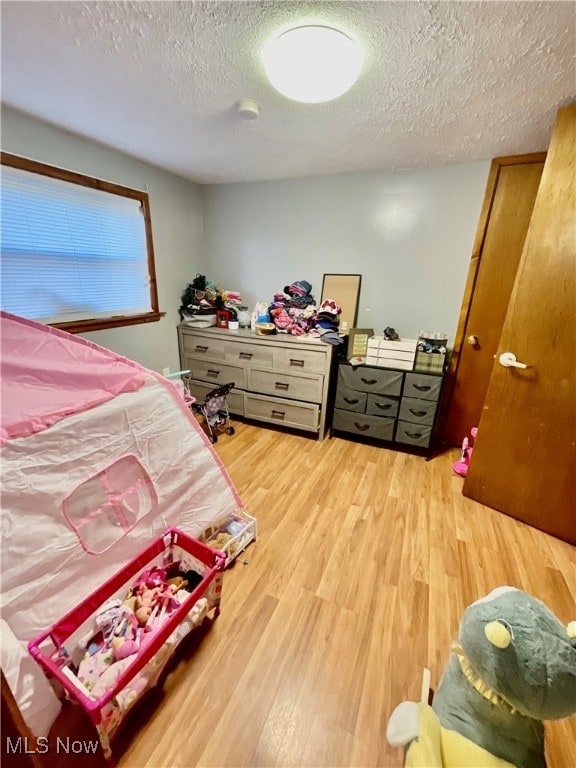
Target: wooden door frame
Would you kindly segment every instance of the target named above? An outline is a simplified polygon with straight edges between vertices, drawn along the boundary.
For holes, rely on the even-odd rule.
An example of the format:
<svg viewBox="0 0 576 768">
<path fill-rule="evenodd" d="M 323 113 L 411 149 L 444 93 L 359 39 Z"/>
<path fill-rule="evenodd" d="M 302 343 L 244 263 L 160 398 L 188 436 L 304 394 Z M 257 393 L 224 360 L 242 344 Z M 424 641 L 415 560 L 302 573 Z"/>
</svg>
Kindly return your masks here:
<svg viewBox="0 0 576 768">
<path fill-rule="evenodd" d="M 465 342 L 465 330 L 468 322 L 475 290 L 484 245 L 501 171 L 503 167 L 514 165 L 544 163 L 546 159 L 546 151 L 528 154 L 498 157 L 493 159 L 491 163 L 474 243 L 459 316 L 457 328 L 442 395 L 438 418 L 438 433 L 440 442 L 445 442 L 444 437 L 458 373 L 463 346 Z"/>
</svg>

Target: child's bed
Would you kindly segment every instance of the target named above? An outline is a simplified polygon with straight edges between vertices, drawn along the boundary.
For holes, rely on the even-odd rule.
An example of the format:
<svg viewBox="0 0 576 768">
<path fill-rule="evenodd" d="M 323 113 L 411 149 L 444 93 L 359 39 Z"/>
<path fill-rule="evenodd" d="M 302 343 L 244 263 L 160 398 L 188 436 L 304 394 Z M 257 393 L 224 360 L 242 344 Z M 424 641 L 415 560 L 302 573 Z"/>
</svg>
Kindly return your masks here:
<svg viewBox="0 0 576 768">
<path fill-rule="evenodd" d="M 2 434 L 0 454 L 2 465 L 2 660 L 2 668 L 27 725 L 37 737 L 46 735 L 59 710 L 59 704 L 41 671 L 29 655 L 25 645 L 59 620 L 172 525 L 195 537 L 224 515 L 242 507 L 238 494 L 215 452 L 175 386 L 165 378 L 84 339 L 1 312 L 2 376 Z"/>
</svg>

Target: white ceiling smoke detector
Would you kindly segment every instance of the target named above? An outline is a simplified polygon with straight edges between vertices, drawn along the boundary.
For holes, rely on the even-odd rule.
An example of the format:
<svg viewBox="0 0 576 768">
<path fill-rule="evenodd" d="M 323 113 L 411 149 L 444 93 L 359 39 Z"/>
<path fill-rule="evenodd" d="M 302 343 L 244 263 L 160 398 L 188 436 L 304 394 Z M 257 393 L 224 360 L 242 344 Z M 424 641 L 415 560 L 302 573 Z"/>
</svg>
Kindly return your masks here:
<svg viewBox="0 0 576 768">
<path fill-rule="evenodd" d="M 237 112 L 243 117 L 250 119 L 256 119 L 259 117 L 260 107 L 259 103 L 252 99 L 241 99 L 237 104 Z"/>
<path fill-rule="evenodd" d="M 306 25 L 290 29 L 270 39 L 264 46 L 262 53 L 265 72 L 274 88 L 284 95 L 293 100 L 305 103 L 319 103 L 332 100 L 340 96 L 350 89 L 357 79 L 362 68 L 363 56 L 360 46 L 347 34 L 331 27 L 319 25 Z"/>
</svg>

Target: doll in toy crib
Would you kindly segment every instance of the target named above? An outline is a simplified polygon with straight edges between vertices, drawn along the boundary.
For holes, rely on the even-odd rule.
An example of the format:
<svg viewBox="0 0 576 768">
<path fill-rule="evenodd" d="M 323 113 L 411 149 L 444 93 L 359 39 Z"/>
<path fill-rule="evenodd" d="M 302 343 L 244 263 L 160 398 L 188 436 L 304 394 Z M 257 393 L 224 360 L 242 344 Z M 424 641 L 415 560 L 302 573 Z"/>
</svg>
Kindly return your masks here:
<svg viewBox="0 0 576 768">
<path fill-rule="evenodd" d="M 77 677 L 94 699 L 98 698 L 114 685 L 117 679 L 132 662 L 146 638 L 146 634 L 160 628 L 173 610 L 178 607 L 201 580 L 201 576 L 193 571 L 184 574 L 162 567 L 155 566 L 142 574 L 128 591 L 123 601 L 116 597 L 104 603 L 96 615 L 93 627 L 78 643 L 85 652 L 78 666 Z M 117 699 L 120 706 L 128 706 L 148 684 L 150 676 L 166 654 L 160 649 L 149 669 L 145 668 L 130 683 Z M 207 601 L 202 597 L 194 606 L 187 621 L 178 626 L 176 633 L 180 638 L 200 622 L 206 610 Z M 169 638 L 165 645 L 169 647 L 175 638 Z"/>
</svg>

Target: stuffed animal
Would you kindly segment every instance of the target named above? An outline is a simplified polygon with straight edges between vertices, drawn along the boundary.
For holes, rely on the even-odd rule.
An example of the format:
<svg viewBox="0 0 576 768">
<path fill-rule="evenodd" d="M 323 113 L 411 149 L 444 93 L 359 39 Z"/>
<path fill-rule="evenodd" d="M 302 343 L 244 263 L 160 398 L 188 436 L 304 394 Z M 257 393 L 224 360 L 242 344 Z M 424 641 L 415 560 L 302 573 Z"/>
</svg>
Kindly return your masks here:
<svg viewBox="0 0 576 768">
<path fill-rule="evenodd" d="M 222 551 L 226 551 L 226 547 L 231 540 L 233 538 L 231 534 L 224 532 L 220 532 L 214 537 L 206 542 L 208 546 L 215 550 Z M 236 548 L 232 545 L 230 549 L 230 554 L 233 554 Z"/>
<path fill-rule="evenodd" d="M 408 745 L 405 766 L 449 767 L 455 766 L 506 766 L 520 768 L 546 768 L 543 721 L 566 717 L 576 712 L 576 622 L 570 622 L 566 628 L 541 601 L 515 588 L 501 587 L 467 607 L 461 622 L 459 636 L 432 702 L 432 707 L 405 702 L 397 707 L 388 724 L 388 740 L 393 746 Z"/>
</svg>

